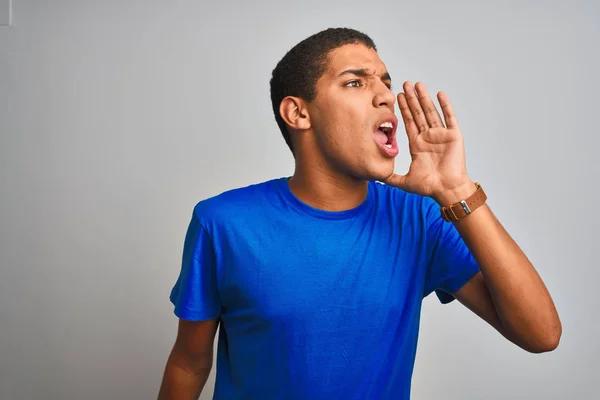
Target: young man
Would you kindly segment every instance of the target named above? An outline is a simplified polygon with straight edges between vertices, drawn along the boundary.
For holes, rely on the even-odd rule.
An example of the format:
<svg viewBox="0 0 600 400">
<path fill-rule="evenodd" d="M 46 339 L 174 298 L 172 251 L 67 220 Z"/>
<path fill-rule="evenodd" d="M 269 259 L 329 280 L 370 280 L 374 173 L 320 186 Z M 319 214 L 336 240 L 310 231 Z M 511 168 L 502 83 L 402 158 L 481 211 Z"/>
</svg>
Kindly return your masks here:
<svg viewBox="0 0 600 400">
<path fill-rule="evenodd" d="M 534 268 L 488 209 L 483 188 L 475 184 L 466 171 L 463 138 L 450 103 L 444 92 L 437 95 L 444 118 L 439 115 L 423 84 L 406 82 L 397 97 L 413 161 L 406 175 L 394 175 L 394 157 L 399 153 L 396 136 L 395 96 L 391 90 L 391 80 L 371 38 L 352 29 L 329 29 L 305 39 L 286 54 L 272 73 L 271 94 L 275 118 L 296 160 L 294 175 L 235 189 L 196 204 L 185 240 L 181 272 L 170 296 L 180 321 L 176 342 L 168 359 L 159 399 L 196 399 L 204 386 L 213 361 L 213 339 L 220 322 L 215 399 L 409 399 L 422 299 L 434 290 L 443 304 L 457 299 L 513 342 L 529 352 L 551 351 L 558 345 L 562 327 L 549 293 Z"/>
</svg>

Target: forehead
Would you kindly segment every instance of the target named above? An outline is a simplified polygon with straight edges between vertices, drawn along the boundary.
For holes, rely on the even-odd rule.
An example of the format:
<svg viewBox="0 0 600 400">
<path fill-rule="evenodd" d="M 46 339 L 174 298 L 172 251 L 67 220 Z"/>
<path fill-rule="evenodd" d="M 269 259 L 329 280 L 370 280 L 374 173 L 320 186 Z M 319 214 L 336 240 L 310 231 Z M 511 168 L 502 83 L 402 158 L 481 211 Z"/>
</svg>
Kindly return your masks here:
<svg viewBox="0 0 600 400">
<path fill-rule="evenodd" d="M 379 57 L 377 52 L 373 49 L 361 44 L 348 44 L 333 50 L 329 55 L 328 65 L 324 75 L 329 75 L 329 77 L 334 78 L 341 72 L 350 68 L 363 68 L 371 70 L 377 74 L 381 74 L 386 72 L 386 66 Z"/>
</svg>

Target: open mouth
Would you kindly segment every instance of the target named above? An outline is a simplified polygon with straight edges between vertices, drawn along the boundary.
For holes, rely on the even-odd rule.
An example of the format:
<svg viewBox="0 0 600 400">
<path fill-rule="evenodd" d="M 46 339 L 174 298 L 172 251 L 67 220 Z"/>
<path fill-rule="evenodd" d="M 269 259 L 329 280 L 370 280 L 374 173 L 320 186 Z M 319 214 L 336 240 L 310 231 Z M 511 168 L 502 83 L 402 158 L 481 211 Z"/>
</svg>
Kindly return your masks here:
<svg viewBox="0 0 600 400">
<path fill-rule="evenodd" d="M 395 157 L 398 153 L 398 146 L 396 140 L 396 130 L 397 120 L 393 116 L 389 116 L 377 125 L 375 127 L 374 138 L 377 144 L 384 155 L 391 158 Z"/>
<path fill-rule="evenodd" d="M 383 122 L 378 128 L 375 134 L 376 141 L 381 145 L 389 149 L 393 148 L 393 137 L 394 131 L 392 122 Z"/>
</svg>

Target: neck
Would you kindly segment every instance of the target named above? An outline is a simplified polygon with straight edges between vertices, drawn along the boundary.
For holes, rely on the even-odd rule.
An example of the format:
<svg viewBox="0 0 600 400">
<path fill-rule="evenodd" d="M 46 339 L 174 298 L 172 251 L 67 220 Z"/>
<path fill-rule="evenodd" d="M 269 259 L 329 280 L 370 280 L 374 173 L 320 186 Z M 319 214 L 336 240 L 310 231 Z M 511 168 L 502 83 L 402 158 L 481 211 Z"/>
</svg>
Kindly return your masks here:
<svg viewBox="0 0 600 400">
<path fill-rule="evenodd" d="M 301 201 L 315 208 L 327 211 L 345 211 L 356 207 L 366 200 L 368 188 L 368 182 L 364 180 L 360 180 L 341 173 L 336 173 L 329 170 L 316 168 L 307 168 L 297 162 L 294 174 L 290 179 L 288 183 L 291 191 Z"/>
</svg>

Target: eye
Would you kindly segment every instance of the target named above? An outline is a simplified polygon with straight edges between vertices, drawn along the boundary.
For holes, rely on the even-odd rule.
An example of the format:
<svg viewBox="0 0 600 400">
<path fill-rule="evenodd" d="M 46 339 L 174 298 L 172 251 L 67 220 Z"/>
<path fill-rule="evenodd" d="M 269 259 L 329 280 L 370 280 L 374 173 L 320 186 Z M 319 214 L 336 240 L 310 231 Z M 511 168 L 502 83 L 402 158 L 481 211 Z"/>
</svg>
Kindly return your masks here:
<svg viewBox="0 0 600 400">
<path fill-rule="evenodd" d="M 360 80 L 354 80 L 345 84 L 346 87 L 360 87 L 362 85 Z"/>
</svg>

